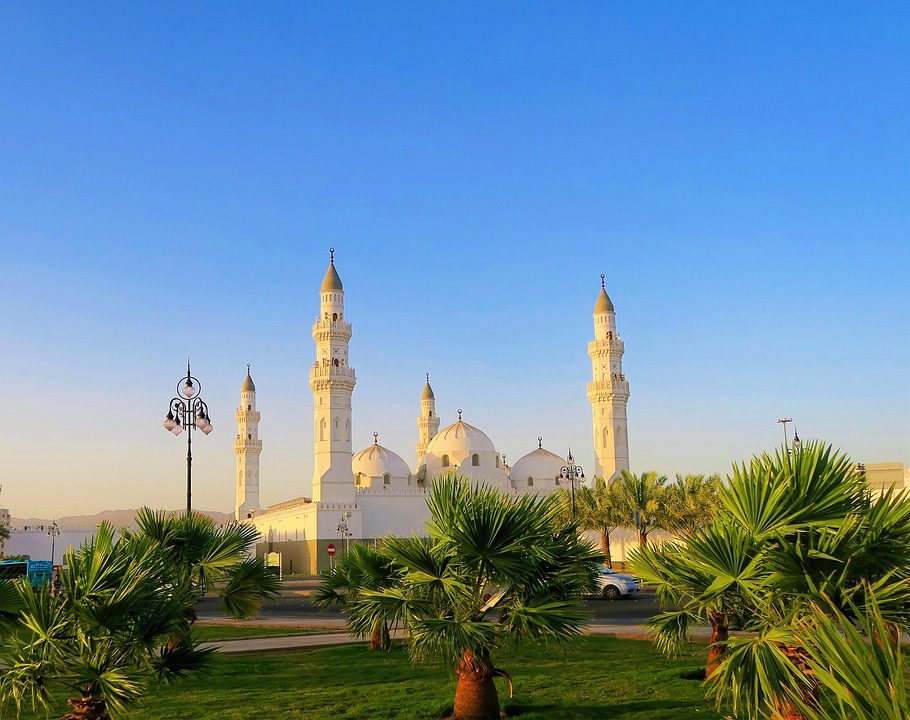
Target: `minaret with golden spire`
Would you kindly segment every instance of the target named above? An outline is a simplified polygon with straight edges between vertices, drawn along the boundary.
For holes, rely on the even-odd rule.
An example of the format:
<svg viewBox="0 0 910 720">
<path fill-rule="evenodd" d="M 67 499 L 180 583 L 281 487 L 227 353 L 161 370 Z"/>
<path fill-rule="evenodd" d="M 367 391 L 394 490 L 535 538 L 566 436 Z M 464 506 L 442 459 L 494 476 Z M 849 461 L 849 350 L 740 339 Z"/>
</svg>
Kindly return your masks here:
<svg viewBox="0 0 910 720">
<path fill-rule="evenodd" d="M 260 510 L 259 479 L 260 456 L 262 448 L 262 443 L 258 435 L 260 414 L 256 407 L 256 389 L 250 374 L 250 367 L 248 363 L 246 376 L 242 382 L 240 404 L 236 412 L 237 434 L 234 445 L 236 458 L 236 486 L 235 519 L 241 521 Z"/>
<path fill-rule="evenodd" d="M 421 410 L 417 422 L 419 433 L 418 443 L 416 447 L 417 465 L 418 471 L 423 461 L 423 457 L 430 442 L 438 432 L 440 421 L 436 413 L 435 396 L 429 382 L 429 373 L 426 373 L 426 383 L 421 395 Z"/>
<path fill-rule="evenodd" d="M 320 288 L 320 314 L 313 325 L 312 334 L 316 347 L 316 359 L 310 371 L 310 384 L 314 399 L 314 473 L 312 483 L 312 501 L 327 503 L 354 503 L 354 484 L 352 468 L 352 395 L 356 382 L 355 372 L 349 365 L 349 344 L 352 334 L 352 326 L 344 319 L 344 291 L 341 279 L 334 265 L 334 249 L 330 249 L 330 263 Z"/>
<path fill-rule="evenodd" d="M 593 381 L 587 385 L 587 394 L 592 407 L 595 455 L 595 476 L 604 478 L 609 481 L 618 476 L 623 469 L 629 469 L 627 406 L 629 395 L 629 385 L 623 372 L 622 363 L 624 344 L 616 331 L 615 308 L 605 289 L 605 275 L 601 274 L 601 289 L 594 308 L 594 319 L 595 339 L 588 344 L 588 353 L 592 362 Z"/>
</svg>

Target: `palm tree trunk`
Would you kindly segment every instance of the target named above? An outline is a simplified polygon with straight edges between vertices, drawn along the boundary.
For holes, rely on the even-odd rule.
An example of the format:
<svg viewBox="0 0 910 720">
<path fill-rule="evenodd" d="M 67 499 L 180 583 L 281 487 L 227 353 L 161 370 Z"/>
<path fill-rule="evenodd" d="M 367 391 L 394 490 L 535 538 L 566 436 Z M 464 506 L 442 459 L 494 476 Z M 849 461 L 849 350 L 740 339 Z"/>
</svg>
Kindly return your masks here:
<svg viewBox="0 0 910 720">
<path fill-rule="evenodd" d="M 95 695 L 89 695 L 78 698 L 71 698 L 67 700 L 67 703 L 72 709 L 63 716 L 60 720 L 110 720 L 106 707 L 105 701 L 101 698 Z"/>
<path fill-rule="evenodd" d="M 639 530 L 639 544 L 641 548 L 647 547 L 648 530 L 643 525 Z"/>
<path fill-rule="evenodd" d="M 388 624 L 383 620 L 375 624 L 372 631 L 369 647 L 371 651 L 382 650 L 388 650 L 391 646 L 391 639 Z"/>
<path fill-rule="evenodd" d="M 725 643 L 729 637 L 729 632 L 727 616 L 724 614 L 713 614 L 709 616 L 712 629 L 712 634 L 709 641 L 709 647 L 705 671 L 706 678 L 710 678 L 722 662 L 727 649 Z"/>
<path fill-rule="evenodd" d="M 600 534 L 601 547 L 602 553 L 604 556 L 607 566 L 612 569 L 613 565 L 612 564 L 611 548 L 610 535 L 609 531 L 602 531 Z"/>
<path fill-rule="evenodd" d="M 810 682 L 801 692 L 801 701 L 811 708 L 818 708 L 818 683 L 808 666 L 803 649 L 797 646 L 784 645 L 783 650 L 792 663 L 801 670 Z M 807 716 L 793 703 L 788 698 L 782 698 L 777 701 L 777 708 L 771 720 L 807 720 Z"/>
<path fill-rule="evenodd" d="M 464 653 L 456 671 L 458 680 L 452 717 L 456 720 L 499 720 L 500 714 L 498 695 L 493 679 L 495 671 L 487 654 L 483 657 L 477 657 L 468 649 Z"/>
</svg>

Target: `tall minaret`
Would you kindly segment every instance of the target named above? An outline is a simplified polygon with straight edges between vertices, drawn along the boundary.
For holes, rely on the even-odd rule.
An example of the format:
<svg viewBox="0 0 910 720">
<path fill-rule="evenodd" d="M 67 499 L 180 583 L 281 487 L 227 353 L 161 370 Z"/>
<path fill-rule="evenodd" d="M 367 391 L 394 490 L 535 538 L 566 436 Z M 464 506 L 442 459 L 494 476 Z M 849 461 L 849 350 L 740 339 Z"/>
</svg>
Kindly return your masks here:
<svg viewBox="0 0 910 720">
<path fill-rule="evenodd" d="M 424 455 L 429 443 L 438 432 L 440 422 L 436 413 L 435 396 L 429 382 L 429 373 L 426 374 L 427 380 L 421 396 L 421 411 L 417 421 L 419 432 L 419 437 L 416 449 L 417 461 L 417 469 L 422 464 Z"/>
<path fill-rule="evenodd" d="M 624 469 L 629 469 L 627 410 L 629 387 L 622 370 L 622 358 L 625 345 L 616 330 L 614 305 L 606 292 L 603 273 L 601 279 L 601 290 L 594 309 L 595 340 L 588 344 L 588 353 L 592 360 L 593 380 L 587 387 L 588 398 L 592 406 L 595 456 L 595 476 L 612 480 Z"/>
<path fill-rule="evenodd" d="M 312 499 L 317 502 L 330 503 L 353 503 L 355 492 L 352 468 L 352 395 L 356 380 L 354 370 L 349 366 L 348 349 L 352 331 L 351 325 L 344 320 L 344 296 L 343 285 L 334 265 L 334 249 L 330 249 L 330 266 L 322 283 L 320 294 L 320 314 L 313 326 L 312 335 L 316 345 L 316 360 L 310 372 L 310 384 L 314 397 L 314 472 L 312 486 Z"/>
<path fill-rule="evenodd" d="M 250 513 L 260 510 L 259 487 L 259 472 L 262 444 L 258 434 L 260 414 L 256 408 L 256 390 L 247 364 L 247 373 L 241 388 L 241 401 L 236 413 L 237 433 L 234 446 L 235 450 L 237 475 L 235 517 L 238 521 L 246 519 Z"/>
</svg>

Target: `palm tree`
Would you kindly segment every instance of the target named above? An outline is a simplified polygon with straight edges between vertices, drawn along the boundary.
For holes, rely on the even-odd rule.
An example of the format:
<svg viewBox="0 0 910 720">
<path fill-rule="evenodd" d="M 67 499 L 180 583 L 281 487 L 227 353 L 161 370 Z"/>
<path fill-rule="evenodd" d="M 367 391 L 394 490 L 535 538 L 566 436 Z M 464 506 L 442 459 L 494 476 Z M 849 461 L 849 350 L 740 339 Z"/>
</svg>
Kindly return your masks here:
<svg viewBox="0 0 910 720">
<path fill-rule="evenodd" d="M 821 607 L 831 607 L 853 622 L 874 601 L 877 612 L 897 629 L 910 629 L 910 499 L 890 493 L 873 502 L 849 458 L 816 441 L 791 454 L 785 449 L 774 456 L 765 454 L 735 468 L 727 486 L 721 488 L 719 515 L 680 545 L 667 543 L 635 552 L 631 563 L 636 572 L 657 585 L 664 601 L 682 603 L 682 609 L 668 612 L 654 619 L 660 648 L 672 651 L 687 635 L 690 622 L 716 614 L 737 616 L 743 629 L 755 634 L 747 643 L 732 639 L 720 646 L 728 651 L 712 665 L 712 694 L 733 704 L 736 716 L 790 720 L 806 718 L 806 707 L 822 708 L 818 675 L 811 670 L 811 652 L 803 645 L 805 621 Z"/>
<path fill-rule="evenodd" d="M 719 475 L 683 475 L 677 474 L 675 482 L 667 487 L 665 511 L 666 529 L 677 532 L 686 537 L 690 537 L 700 528 L 705 526 L 714 516 L 718 508 L 718 495 L 722 482 Z"/>
<path fill-rule="evenodd" d="M 401 575 L 399 584 L 377 591 L 364 591 L 350 609 L 349 628 L 354 635 L 366 635 L 384 618 L 404 625 L 409 637 L 410 655 L 417 662 L 434 656 L 453 663 L 458 678 L 453 715 L 458 720 L 498 720 L 501 712 L 494 677 L 505 677 L 512 684 L 508 674 L 494 665 L 493 652 L 507 643 L 568 639 L 580 633 L 588 619 L 576 606 L 583 594 L 594 588 L 595 568 L 600 556 L 594 547 L 581 539 L 575 526 L 560 524 L 558 505 L 529 495 L 507 495 L 483 486 L 472 487 L 467 479 L 450 474 L 435 479 L 427 502 L 432 518 L 428 523 L 429 538 L 388 538 L 382 546 Z"/>
<path fill-rule="evenodd" d="M 611 533 L 627 521 L 627 516 L 614 485 L 610 485 L 605 479 L 597 477 L 592 488 L 582 487 L 576 491 L 576 520 L 580 529 L 597 533 L 603 558 L 608 566 L 612 568 Z M 561 515 L 566 523 L 572 521 L 570 492 L 561 487 L 557 492 L 556 501 L 561 507 Z"/>
<path fill-rule="evenodd" d="M 15 704 L 18 715 L 24 705 L 50 711 L 52 689 L 60 686 L 71 694 L 64 720 L 108 720 L 110 712 L 123 713 L 155 680 L 168 680 L 198 669 L 212 654 L 193 643 L 171 648 L 166 639 L 178 630 L 194 598 L 171 584 L 172 573 L 165 555 L 150 541 L 133 537 L 116 538 L 111 526 L 103 522 L 93 538 L 77 550 L 69 549 L 64 557 L 67 570 L 61 577 L 63 592 L 55 597 L 46 585 L 35 591 L 23 578 L 13 583 L 21 608 L 20 632 L 11 634 L 0 650 L 6 669 L 0 677 L 0 697 Z"/>
<path fill-rule="evenodd" d="M 724 658 L 730 626 L 747 606 L 752 587 L 763 572 L 755 543 L 734 524 L 719 522 L 707 526 L 701 533 L 694 534 L 685 545 L 669 541 L 642 547 L 632 552 L 631 563 L 633 572 L 655 588 L 657 597 L 663 608 L 672 607 L 652 617 L 647 623 L 655 634 L 655 641 L 660 651 L 670 656 L 677 656 L 689 639 L 690 627 L 708 622 L 712 630 L 705 670 L 706 677 L 711 677 Z"/>
<path fill-rule="evenodd" d="M 361 544 L 357 544 L 350 547 L 334 571 L 326 571 L 322 573 L 322 582 L 312 596 L 313 604 L 323 608 L 347 608 L 361 597 L 363 591 L 380 591 L 394 587 L 400 582 L 400 573 L 395 567 L 390 557 L 379 549 Z M 389 618 L 376 617 L 377 622 L 370 630 L 370 650 L 388 650 L 391 646 L 391 638 L 389 628 Z"/>
<path fill-rule="evenodd" d="M 647 546 L 648 534 L 652 529 L 665 527 L 666 523 L 665 509 L 666 503 L 666 488 L 667 478 L 651 471 L 636 475 L 627 470 L 623 470 L 619 478 L 614 481 L 619 503 L 625 516 L 627 525 L 637 527 L 640 547 Z"/>
<path fill-rule="evenodd" d="M 190 635 L 196 616 L 193 606 L 210 590 L 217 591 L 221 610 L 235 619 L 249 618 L 259 611 L 265 599 L 276 596 L 280 589 L 280 580 L 270 573 L 262 560 L 251 556 L 249 550 L 259 536 L 254 525 L 235 523 L 219 526 L 210 518 L 201 514 L 173 514 L 142 508 L 136 515 L 137 531 L 129 535 L 139 540 L 150 542 L 166 556 L 171 574 L 170 583 L 195 600 L 187 607 L 185 618 L 180 630 L 172 639 L 173 643 L 190 642 Z"/>
</svg>

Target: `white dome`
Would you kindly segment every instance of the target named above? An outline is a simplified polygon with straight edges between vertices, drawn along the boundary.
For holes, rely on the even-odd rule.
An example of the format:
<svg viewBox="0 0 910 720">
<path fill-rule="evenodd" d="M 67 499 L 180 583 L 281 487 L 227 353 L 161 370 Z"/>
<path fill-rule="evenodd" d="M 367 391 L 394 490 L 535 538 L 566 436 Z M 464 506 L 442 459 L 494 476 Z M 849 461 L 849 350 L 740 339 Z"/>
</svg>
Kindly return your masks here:
<svg viewBox="0 0 910 720">
<path fill-rule="evenodd" d="M 464 456 L 476 452 L 496 452 L 491 440 L 483 431 L 459 419 L 454 423 L 439 431 L 430 442 L 427 448 L 427 453 L 432 453 L 440 456 L 444 454 L 452 454 Z"/>
<path fill-rule="evenodd" d="M 359 474 L 372 478 L 379 478 L 387 473 L 390 477 L 399 478 L 408 478 L 410 474 L 410 469 L 404 460 L 394 452 L 378 444 L 374 443 L 365 449 L 355 454 L 352 459 L 352 469 L 355 476 Z"/>
<path fill-rule="evenodd" d="M 515 462 L 511 469 L 511 478 L 516 481 L 522 481 L 530 477 L 536 479 L 555 479 L 560 473 L 561 469 L 565 464 L 564 459 L 545 449 L 540 447 L 525 455 Z"/>
</svg>

